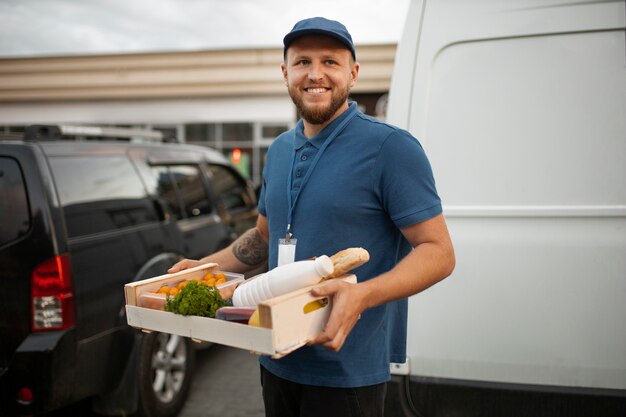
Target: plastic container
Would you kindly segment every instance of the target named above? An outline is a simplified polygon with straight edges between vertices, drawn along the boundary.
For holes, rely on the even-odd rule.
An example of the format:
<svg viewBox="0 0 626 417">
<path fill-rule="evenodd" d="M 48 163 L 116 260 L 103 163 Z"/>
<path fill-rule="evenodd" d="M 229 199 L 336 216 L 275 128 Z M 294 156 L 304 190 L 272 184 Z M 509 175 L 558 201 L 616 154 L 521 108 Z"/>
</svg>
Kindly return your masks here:
<svg viewBox="0 0 626 417">
<path fill-rule="evenodd" d="M 319 283 L 321 279 L 331 274 L 334 270 L 332 261 L 328 256 L 324 255 L 312 260 L 307 260 L 295 262 L 277 267 L 248 281 L 240 285 L 236 288 L 232 298 L 233 305 L 237 307 L 250 306 L 256 306 L 261 302 L 296 290 L 302 288 Z"/>
<path fill-rule="evenodd" d="M 230 321 L 244 324 L 248 324 L 249 320 L 252 315 L 257 309 L 254 307 L 237 307 L 228 306 L 219 308 L 216 312 L 216 319 L 221 320 Z"/>
<path fill-rule="evenodd" d="M 166 302 L 166 295 L 154 292 L 163 285 L 167 285 L 174 286 L 182 280 L 178 279 L 175 279 L 171 281 L 161 281 L 155 285 L 151 286 L 149 290 L 142 291 L 139 295 L 139 301 L 138 305 L 141 307 L 159 310 L 163 310 Z M 214 274 L 223 273 L 228 280 L 224 283 L 216 286 L 222 296 L 232 293 L 232 288 L 240 283 L 244 281 L 244 275 L 229 272 L 215 271 Z"/>
</svg>

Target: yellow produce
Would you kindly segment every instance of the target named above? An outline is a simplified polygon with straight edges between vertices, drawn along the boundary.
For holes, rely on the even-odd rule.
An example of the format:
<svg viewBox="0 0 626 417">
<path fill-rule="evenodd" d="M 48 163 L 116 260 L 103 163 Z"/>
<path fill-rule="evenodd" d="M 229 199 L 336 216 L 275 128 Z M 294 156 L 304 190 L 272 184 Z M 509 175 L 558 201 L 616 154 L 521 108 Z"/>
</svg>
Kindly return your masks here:
<svg viewBox="0 0 626 417">
<path fill-rule="evenodd" d="M 260 327 L 260 322 L 259 311 L 257 308 L 252 315 L 250 317 L 248 323 L 248 325 L 259 327 Z"/>
<path fill-rule="evenodd" d="M 183 280 L 176 284 L 171 287 L 167 285 L 162 285 L 155 293 L 167 295 L 174 296 L 184 288 L 189 282 L 193 281 L 199 284 L 210 286 L 215 286 L 223 284 L 227 282 L 227 278 L 225 274 L 221 273 L 215 274 L 211 273 L 207 273 L 202 280 L 196 277 L 189 280 Z"/>
</svg>

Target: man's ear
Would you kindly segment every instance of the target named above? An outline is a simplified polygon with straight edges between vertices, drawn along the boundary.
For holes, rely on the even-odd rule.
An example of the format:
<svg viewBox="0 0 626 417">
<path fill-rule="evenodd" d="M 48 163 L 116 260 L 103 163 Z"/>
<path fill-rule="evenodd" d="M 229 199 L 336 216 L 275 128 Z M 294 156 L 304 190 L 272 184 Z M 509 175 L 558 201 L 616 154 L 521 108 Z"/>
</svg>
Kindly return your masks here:
<svg viewBox="0 0 626 417">
<path fill-rule="evenodd" d="M 359 62 L 355 62 L 352 68 L 350 74 L 351 72 L 350 88 L 352 88 L 356 83 L 358 79 L 359 66 Z"/>
<path fill-rule="evenodd" d="M 286 65 L 287 64 L 283 63 L 281 65 L 281 69 L 285 85 L 288 85 L 288 77 Z"/>
</svg>

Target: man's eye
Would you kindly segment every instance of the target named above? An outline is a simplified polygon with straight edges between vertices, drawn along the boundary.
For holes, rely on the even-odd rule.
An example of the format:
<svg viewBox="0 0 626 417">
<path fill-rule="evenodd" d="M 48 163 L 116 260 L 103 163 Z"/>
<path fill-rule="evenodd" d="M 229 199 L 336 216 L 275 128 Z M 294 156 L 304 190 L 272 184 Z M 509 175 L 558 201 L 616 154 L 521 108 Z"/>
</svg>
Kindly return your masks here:
<svg viewBox="0 0 626 417">
<path fill-rule="evenodd" d="M 296 63 L 299 65 L 305 65 L 309 64 L 309 61 L 307 60 L 301 60 Z"/>
</svg>

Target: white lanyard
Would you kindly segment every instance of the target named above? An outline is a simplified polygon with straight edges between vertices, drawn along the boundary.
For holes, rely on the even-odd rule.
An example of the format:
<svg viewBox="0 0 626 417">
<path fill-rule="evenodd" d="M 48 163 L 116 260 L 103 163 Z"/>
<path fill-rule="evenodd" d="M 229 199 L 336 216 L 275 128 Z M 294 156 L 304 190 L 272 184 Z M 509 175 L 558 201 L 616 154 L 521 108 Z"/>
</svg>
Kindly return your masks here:
<svg viewBox="0 0 626 417">
<path fill-rule="evenodd" d="M 287 225 L 285 240 L 288 242 L 294 234 L 291 233 L 293 224 L 292 222 L 293 212 L 297 203 L 299 196 L 309 179 L 315 167 L 323 153 L 330 144 L 339 134 L 345 127 L 352 118 L 356 115 L 357 111 L 355 110 L 344 119 L 331 133 L 315 156 L 304 178 L 303 179 L 300 187 L 292 201 L 292 195 L 291 191 L 293 178 L 293 172 L 296 156 L 296 151 L 294 147 L 287 184 L 287 200 L 288 204 Z M 295 141 L 295 129 L 294 131 L 294 143 Z"/>
</svg>

